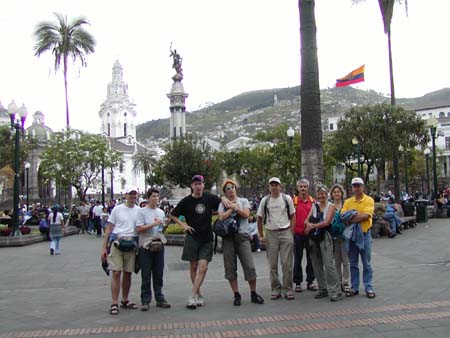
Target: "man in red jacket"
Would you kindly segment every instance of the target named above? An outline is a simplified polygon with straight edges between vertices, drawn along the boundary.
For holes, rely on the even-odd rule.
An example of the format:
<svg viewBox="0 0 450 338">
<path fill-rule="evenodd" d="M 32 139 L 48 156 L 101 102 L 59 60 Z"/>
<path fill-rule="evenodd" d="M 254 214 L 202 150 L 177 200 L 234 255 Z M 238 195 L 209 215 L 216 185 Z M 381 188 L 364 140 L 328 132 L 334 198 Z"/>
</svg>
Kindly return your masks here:
<svg viewBox="0 0 450 338">
<path fill-rule="evenodd" d="M 295 284 L 295 292 L 302 292 L 301 284 L 303 281 L 302 260 L 303 256 L 303 251 L 306 250 L 306 257 L 307 261 L 306 270 L 306 275 L 307 289 L 316 292 L 317 288 L 313 283 L 315 278 L 310 255 L 309 242 L 309 237 L 304 233 L 305 227 L 304 223 L 315 200 L 312 196 L 309 195 L 309 181 L 305 178 L 301 178 L 297 184 L 299 193 L 298 198 L 298 202 L 296 210 L 296 226 L 294 232 L 294 262 L 293 281 Z"/>
</svg>

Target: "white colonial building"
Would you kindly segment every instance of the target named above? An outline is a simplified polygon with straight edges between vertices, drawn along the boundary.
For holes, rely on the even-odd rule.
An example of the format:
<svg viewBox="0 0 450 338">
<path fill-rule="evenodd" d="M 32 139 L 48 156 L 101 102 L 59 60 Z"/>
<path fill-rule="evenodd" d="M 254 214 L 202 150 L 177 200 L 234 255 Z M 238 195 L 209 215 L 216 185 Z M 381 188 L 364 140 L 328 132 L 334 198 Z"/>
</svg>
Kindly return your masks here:
<svg viewBox="0 0 450 338">
<path fill-rule="evenodd" d="M 118 60 L 114 64 L 112 72 L 112 80 L 107 86 L 107 95 L 106 99 L 102 104 L 99 113 L 101 121 L 101 133 L 109 139 L 111 148 L 121 151 L 123 154 L 123 164 L 119 169 L 109 170 L 105 176 L 105 184 L 108 196 L 110 196 L 112 188 L 115 195 L 120 194 L 124 194 L 127 186 L 137 186 L 140 192 L 145 192 L 145 180 L 143 172 L 136 174 L 133 171 L 133 157 L 136 153 L 141 152 L 153 153 L 150 149 L 136 140 L 136 121 L 137 113 L 135 109 L 135 105 L 130 99 L 128 93 L 128 85 L 123 79 L 123 70 Z"/>
</svg>

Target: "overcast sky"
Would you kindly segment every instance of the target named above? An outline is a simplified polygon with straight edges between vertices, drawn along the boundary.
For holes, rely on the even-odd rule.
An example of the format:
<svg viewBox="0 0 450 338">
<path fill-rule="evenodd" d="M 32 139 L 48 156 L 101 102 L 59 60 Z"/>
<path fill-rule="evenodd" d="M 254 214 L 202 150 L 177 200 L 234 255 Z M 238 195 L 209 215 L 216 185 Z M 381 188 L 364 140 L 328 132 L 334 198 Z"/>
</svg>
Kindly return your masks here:
<svg viewBox="0 0 450 338">
<path fill-rule="evenodd" d="M 70 64 L 68 82 L 71 126 L 98 133 L 101 124 L 97 113 L 106 97 L 106 87 L 111 80 L 113 63 L 118 59 L 122 65 L 130 96 L 136 105 L 139 123 L 154 119 L 169 117 L 169 102 L 166 96 L 170 89 L 173 72 L 169 49 L 171 41 L 183 59 L 184 86 L 189 95 L 187 102 L 187 110 L 194 110 L 206 102 L 219 102 L 246 91 L 300 85 L 300 49 L 298 0 L 131 0 L 127 1 L 109 0 L 2 0 L 0 4 L 0 102 L 6 107 L 13 98 L 18 105 L 25 103 L 31 114 L 40 109 L 46 116 L 46 124 L 54 130 L 59 130 L 65 126 L 65 109 L 62 71 L 54 73 L 52 54 L 35 57 L 33 32 L 37 22 L 55 20 L 52 11 L 66 14 L 69 19 L 84 15 L 92 24 L 87 28 L 97 40 L 96 53 L 87 56 L 88 68 L 81 68 L 80 63 Z M 366 65 L 366 81 L 355 86 L 362 89 L 372 89 L 385 94 L 389 93 L 387 38 L 384 32 L 377 0 L 369 0 L 353 6 L 351 0 L 316 0 L 316 17 L 318 33 L 320 88 L 333 87 L 336 79 L 345 75 L 362 64 Z M 396 5 L 392 25 L 392 41 L 396 97 L 415 97 L 450 86 L 449 46 L 448 41 L 450 0 L 409 0 L 409 13 L 406 17 L 404 5 Z"/>
</svg>

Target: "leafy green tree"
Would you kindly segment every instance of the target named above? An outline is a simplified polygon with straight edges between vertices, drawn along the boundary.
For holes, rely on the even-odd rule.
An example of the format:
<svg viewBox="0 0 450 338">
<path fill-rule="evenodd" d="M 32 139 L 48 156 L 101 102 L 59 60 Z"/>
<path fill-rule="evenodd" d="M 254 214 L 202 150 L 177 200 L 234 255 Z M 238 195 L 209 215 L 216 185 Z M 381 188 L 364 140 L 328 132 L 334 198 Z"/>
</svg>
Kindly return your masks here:
<svg viewBox="0 0 450 338">
<path fill-rule="evenodd" d="M 156 163 L 156 159 L 154 157 L 156 152 L 150 152 L 145 149 L 143 151 L 139 151 L 133 155 L 133 166 L 132 170 L 134 174 L 138 175 L 142 172 L 144 173 L 145 185 L 145 191 L 147 191 L 147 183 L 149 180 L 149 175 Z"/>
<path fill-rule="evenodd" d="M 109 149 L 109 144 L 106 138 L 102 136 L 85 133 L 77 130 L 70 129 L 60 133 L 54 133 L 51 138 L 48 145 L 42 154 L 40 168 L 44 177 L 48 180 L 53 180 L 62 186 L 73 187 L 77 190 L 77 193 L 80 200 L 84 200 L 88 189 L 92 184 L 101 174 L 103 168 L 117 168 L 122 161 L 122 153 L 113 149 Z M 69 198 L 69 206 L 72 201 Z"/>
<path fill-rule="evenodd" d="M 345 164 L 348 169 L 354 172 L 358 172 L 355 164 L 357 161 L 357 154 L 355 148 L 352 143 L 352 139 L 357 138 L 360 152 L 360 161 L 362 165 L 363 178 L 368 181 L 370 171 L 376 165 L 378 172 L 382 172 L 384 168 L 384 164 L 386 160 L 391 160 L 394 156 L 398 156 L 398 148 L 401 145 L 407 149 L 411 149 L 417 146 L 424 146 L 428 141 L 428 133 L 424 121 L 413 112 L 409 111 L 397 106 L 392 106 L 388 104 L 377 104 L 379 105 L 356 107 L 351 109 L 338 124 L 338 129 L 330 138 L 330 154 L 337 160 Z"/>
<path fill-rule="evenodd" d="M 298 5 L 300 17 L 301 66 L 301 152 L 302 150 L 301 163 L 302 175 L 307 177 L 311 181 L 313 191 L 315 183 L 323 180 L 323 159 L 322 136 L 319 73 L 316 34 L 317 32 L 314 7 L 315 7 L 315 0 L 299 0 Z"/>
<path fill-rule="evenodd" d="M 67 83 L 68 60 L 70 56 L 73 61 L 80 60 L 82 66 L 86 66 L 85 54 L 93 53 L 95 48 L 96 43 L 94 37 L 82 27 L 90 23 L 83 17 L 75 19 L 69 23 L 66 16 L 58 13 L 54 13 L 57 19 L 57 23 L 49 22 L 42 22 L 37 25 L 34 35 L 37 41 L 35 47 L 35 56 L 39 56 L 43 53 L 49 51 L 53 54 L 55 59 L 54 66 L 56 72 L 63 62 L 63 69 L 65 93 L 66 113 L 66 127 L 70 128 L 69 117 L 69 109 Z"/>
<path fill-rule="evenodd" d="M 7 166 L 14 168 L 14 140 L 15 130 L 12 134 L 10 126 L 0 126 L 0 168 Z M 20 146 L 20 163 L 24 163 L 26 160 L 30 151 L 36 147 L 36 142 L 30 135 L 22 134 L 21 138 L 22 138 Z"/>
<path fill-rule="evenodd" d="M 178 185 L 183 188 L 190 187 L 192 175 L 201 174 L 205 177 L 205 187 L 209 190 L 218 179 L 221 171 L 221 164 L 217 161 L 214 153 L 206 143 L 188 134 L 185 138 L 174 140 L 166 148 L 166 154 L 163 156 L 158 164 L 158 172 L 164 177 L 164 181 L 170 184 Z"/>
</svg>

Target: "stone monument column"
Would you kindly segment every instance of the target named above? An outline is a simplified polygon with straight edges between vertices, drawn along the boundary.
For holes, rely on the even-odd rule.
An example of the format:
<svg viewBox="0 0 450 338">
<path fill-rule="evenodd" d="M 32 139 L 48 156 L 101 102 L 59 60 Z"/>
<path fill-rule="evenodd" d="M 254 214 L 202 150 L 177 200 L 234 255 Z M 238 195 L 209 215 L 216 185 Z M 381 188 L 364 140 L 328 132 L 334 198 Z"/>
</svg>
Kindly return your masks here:
<svg viewBox="0 0 450 338">
<path fill-rule="evenodd" d="M 171 114 L 170 119 L 170 141 L 175 139 L 184 137 L 186 133 L 185 120 L 185 109 L 186 111 L 185 101 L 188 95 L 184 90 L 183 84 L 181 82 L 183 78 L 182 69 L 182 59 L 175 49 L 170 48 L 170 57 L 173 57 L 173 67 L 177 73 L 172 77 L 173 83 L 170 92 L 167 96 L 170 100 L 170 110 Z"/>
</svg>

